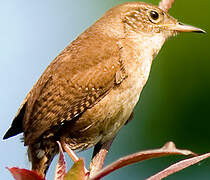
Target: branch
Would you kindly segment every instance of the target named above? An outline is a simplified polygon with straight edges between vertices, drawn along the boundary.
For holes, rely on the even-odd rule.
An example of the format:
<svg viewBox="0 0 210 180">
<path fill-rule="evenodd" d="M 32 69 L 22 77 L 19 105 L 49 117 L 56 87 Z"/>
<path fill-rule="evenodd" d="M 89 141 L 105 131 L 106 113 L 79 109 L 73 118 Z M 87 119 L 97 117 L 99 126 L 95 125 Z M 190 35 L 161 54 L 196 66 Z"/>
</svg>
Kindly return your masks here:
<svg viewBox="0 0 210 180">
<path fill-rule="evenodd" d="M 170 155 L 192 155 L 196 156 L 196 154 L 188 150 L 181 150 L 176 148 L 174 143 L 172 142 L 167 142 L 163 147 L 159 149 L 149 150 L 138 152 L 124 157 L 119 159 L 106 167 L 100 171 L 94 176 L 89 179 L 92 180 L 96 180 L 100 179 L 108 174 L 109 174 L 114 171 L 125 166 L 138 162 L 146 160 L 153 158 Z"/>
<path fill-rule="evenodd" d="M 181 170 L 182 170 L 187 167 L 195 164 L 205 159 L 210 157 L 210 153 L 206 153 L 206 154 L 194 157 L 189 159 L 183 160 L 177 163 L 170 166 L 162 171 L 151 177 L 146 180 L 153 180 L 162 179 L 172 174 Z"/>
<path fill-rule="evenodd" d="M 94 150 L 92 158 L 90 165 L 90 177 L 94 176 L 95 174 L 103 168 L 104 162 L 107 154 L 115 137 L 114 138 L 107 142 L 102 145 L 98 144 L 94 147 Z"/>
<path fill-rule="evenodd" d="M 161 0 L 159 4 L 159 8 L 165 11 L 166 12 L 170 11 L 169 10 L 172 6 L 175 0 Z"/>
<path fill-rule="evenodd" d="M 75 163 L 77 163 L 80 159 L 76 154 L 71 148 L 69 145 L 63 142 L 61 142 L 61 145 L 62 147 L 65 151 L 71 158 L 74 162 Z M 84 170 L 85 174 L 89 174 L 89 172 L 84 165 Z M 59 142 L 58 143 L 59 145 Z"/>
</svg>

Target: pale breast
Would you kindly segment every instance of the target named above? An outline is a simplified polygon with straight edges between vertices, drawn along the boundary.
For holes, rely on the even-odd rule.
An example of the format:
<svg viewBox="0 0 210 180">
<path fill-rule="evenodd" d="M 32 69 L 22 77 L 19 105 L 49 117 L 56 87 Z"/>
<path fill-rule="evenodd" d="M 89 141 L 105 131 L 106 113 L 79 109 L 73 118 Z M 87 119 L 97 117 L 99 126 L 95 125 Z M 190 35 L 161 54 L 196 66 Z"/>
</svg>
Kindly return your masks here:
<svg viewBox="0 0 210 180">
<path fill-rule="evenodd" d="M 128 45 L 128 39 L 120 44 L 125 48 L 121 55 L 125 62 L 125 70 L 127 74 L 127 79 L 125 79 L 119 87 L 111 91 L 109 95 L 104 99 L 108 111 L 107 114 L 111 114 L 109 118 L 105 118 L 106 124 L 104 127 L 104 133 L 101 141 L 104 142 L 112 138 L 119 130 L 123 126 L 130 116 L 134 109 L 134 108 L 138 101 L 142 90 L 148 79 L 154 54 L 158 53 L 164 41 L 161 35 L 157 35 L 157 37 L 143 39 L 141 35 L 139 37 L 131 40 Z M 150 41 L 149 43 L 146 41 Z M 150 46 L 147 45 L 150 44 Z"/>
<path fill-rule="evenodd" d="M 126 80 L 117 88 L 112 91 L 107 97 L 108 101 L 107 102 L 107 108 L 109 109 L 109 113 L 113 116 L 107 119 L 110 121 L 105 127 L 104 132 L 105 132 L 102 139 L 102 143 L 108 140 L 114 136 L 125 123 L 128 119 L 133 111 L 135 106 L 137 103 L 139 99 L 140 94 L 146 82 L 148 77 L 151 64 L 150 62 L 149 62 L 141 64 L 137 64 L 135 63 L 128 73 L 128 76 Z"/>
</svg>

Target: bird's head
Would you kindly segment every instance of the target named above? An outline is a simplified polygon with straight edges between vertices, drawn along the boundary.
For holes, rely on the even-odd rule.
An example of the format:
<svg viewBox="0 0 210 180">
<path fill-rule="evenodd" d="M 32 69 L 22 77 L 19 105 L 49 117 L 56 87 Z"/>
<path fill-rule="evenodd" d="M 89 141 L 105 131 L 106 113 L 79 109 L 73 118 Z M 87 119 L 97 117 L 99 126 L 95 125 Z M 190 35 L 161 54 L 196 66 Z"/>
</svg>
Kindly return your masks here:
<svg viewBox="0 0 210 180">
<path fill-rule="evenodd" d="M 166 39 L 177 34 L 181 32 L 197 32 L 202 33 L 206 32 L 201 29 L 188 25 L 183 24 L 179 22 L 174 18 L 168 14 L 168 13 L 161 9 L 156 6 L 142 2 L 128 2 L 114 7 L 107 12 L 96 24 L 98 27 L 98 24 L 100 28 L 95 28 L 94 31 L 97 30 L 108 35 L 109 36 L 113 36 L 121 39 L 125 38 L 128 43 L 130 39 L 134 44 L 130 45 L 135 49 L 143 50 L 154 58 L 158 53 L 164 43 Z"/>
<path fill-rule="evenodd" d="M 154 58 L 158 53 L 164 43 L 166 39 L 177 34 L 181 32 L 194 32 L 205 33 L 202 29 L 188 25 L 183 24 L 178 21 L 163 10 L 153 5 L 142 2 L 130 2 L 121 4 L 112 8 L 88 30 L 91 36 L 95 34 L 99 38 L 112 37 L 110 38 L 118 39 L 118 41 L 122 40 L 123 42 L 128 44 L 133 49 L 137 51 L 141 51 L 141 57 L 146 56 Z"/>
<path fill-rule="evenodd" d="M 130 31 L 134 31 L 138 33 L 143 33 L 148 35 L 161 34 L 167 38 L 171 36 L 175 35 L 180 32 L 193 32 L 204 33 L 205 31 L 196 27 L 195 27 L 188 25 L 183 24 L 179 22 L 174 18 L 171 16 L 166 12 L 156 6 L 141 2 L 137 2 L 135 3 L 129 3 L 123 4 L 121 8 L 124 9 L 121 14 L 121 17 L 123 22 L 126 26 L 126 30 Z M 124 6 L 125 8 L 122 7 Z"/>
</svg>

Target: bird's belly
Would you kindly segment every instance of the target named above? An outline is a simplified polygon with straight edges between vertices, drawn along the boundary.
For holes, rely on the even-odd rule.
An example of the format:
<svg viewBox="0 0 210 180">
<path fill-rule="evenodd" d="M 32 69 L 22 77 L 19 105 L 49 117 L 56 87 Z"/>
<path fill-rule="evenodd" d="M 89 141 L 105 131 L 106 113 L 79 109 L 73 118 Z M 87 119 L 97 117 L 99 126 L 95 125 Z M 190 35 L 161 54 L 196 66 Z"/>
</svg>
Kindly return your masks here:
<svg viewBox="0 0 210 180">
<path fill-rule="evenodd" d="M 125 89 L 121 91 L 119 89 L 115 91 L 113 91 L 113 96 L 111 96 L 112 100 L 108 100 L 107 107 L 109 112 L 107 116 L 104 120 L 102 130 L 103 128 L 103 131 L 101 141 L 102 143 L 114 137 L 122 126 L 124 125 L 129 118 L 135 106 L 138 101 L 140 93 L 140 90 L 134 90 L 129 89 L 125 90 Z"/>
<path fill-rule="evenodd" d="M 71 145 L 72 149 L 86 149 L 93 146 L 99 142 L 103 143 L 109 140 L 115 136 L 119 130 L 125 123 L 129 118 L 135 106 L 139 99 L 140 94 L 142 89 L 145 84 L 148 77 L 148 73 L 141 74 L 142 70 L 143 69 L 139 69 L 132 72 L 132 76 L 125 79 L 120 85 L 109 91 L 107 95 L 96 104 L 92 107 L 84 112 L 81 117 L 69 126 L 67 131 L 69 132 L 65 140 L 69 144 Z"/>
<path fill-rule="evenodd" d="M 111 91 L 102 101 L 99 105 L 104 106 L 102 109 L 104 113 L 102 116 L 104 117 L 99 120 L 101 126 L 100 128 L 102 133 L 100 134 L 102 143 L 114 137 L 119 130 L 126 122 L 129 118 L 134 109 L 134 108 L 137 103 L 139 99 L 140 94 L 148 78 L 151 65 L 151 61 L 149 60 L 143 63 L 139 64 L 134 64 L 134 66 L 129 68 L 128 75 L 127 79 L 126 79 L 116 88 Z"/>
<path fill-rule="evenodd" d="M 111 90 L 105 97 L 91 108 L 86 111 L 75 123 L 72 129 L 77 130 L 69 136 L 69 140 L 73 142 L 74 140 L 74 144 L 72 144 L 73 149 L 85 149 L 91 147 L 99 142 L 103 143 L 109 140 L 115 136 L 119 130 L 125 123 L 129 118 L 135 106 L 138 101 L 140 93 L 142 89 L 142 84 L 131 84 L 128 82 L 124 82 L 120 86 L 116 88 Z M 131 87 L 126 87 L 129 85 Z M 67 142 L 70 144 L 72 142 Z"/>
</svg>

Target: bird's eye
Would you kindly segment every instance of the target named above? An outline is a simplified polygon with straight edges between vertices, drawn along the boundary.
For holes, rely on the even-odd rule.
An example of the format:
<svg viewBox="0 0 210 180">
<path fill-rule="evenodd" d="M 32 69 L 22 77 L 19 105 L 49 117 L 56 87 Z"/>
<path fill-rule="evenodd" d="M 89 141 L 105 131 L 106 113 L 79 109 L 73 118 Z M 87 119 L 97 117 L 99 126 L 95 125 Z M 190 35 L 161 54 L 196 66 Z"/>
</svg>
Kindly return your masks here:
<svg viewBox="0 0 210 180">
<path fill-rule="evenodd" d="M 157 11 L 152 9 L 152 10 L 147 11 L 147 14 L 149 21 L 155 24 L 159 23 L 162 19 L 163 17 L 164 16 Z"/>
<path fill-rule="evenodd" d="M 156 11 L 152 10 L 151 12 L 150 10 L 150 17 L 154 20 L 158 20 L 159 16 L 159 15 Z"/>
</svg>

